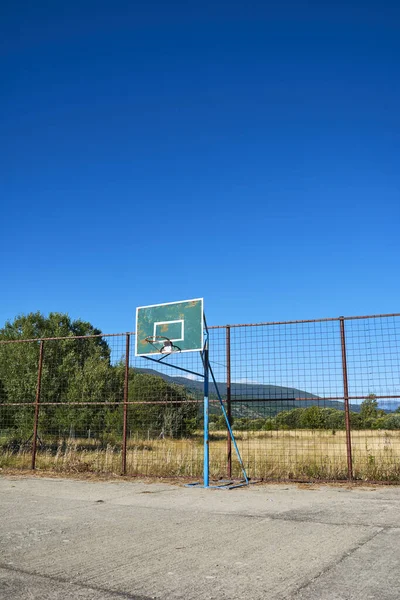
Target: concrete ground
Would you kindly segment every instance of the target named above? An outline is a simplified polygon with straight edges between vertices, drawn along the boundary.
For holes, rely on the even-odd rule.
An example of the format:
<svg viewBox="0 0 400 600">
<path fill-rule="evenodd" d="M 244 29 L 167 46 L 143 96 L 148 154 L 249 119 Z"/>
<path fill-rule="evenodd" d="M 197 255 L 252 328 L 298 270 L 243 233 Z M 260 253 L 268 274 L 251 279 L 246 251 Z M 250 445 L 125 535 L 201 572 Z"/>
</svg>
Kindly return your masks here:
<svg viewBox="0 0 400 600">
<path fill-rule="evenodd" d="M 162 599 L 333 600 L 399 600 L 400 593 L 400 487 L 354 487 L 275 485 L 258 485 L 229 491 L 192 489 L 180 485 L 118 481 L 102 482 L 3 475 L 0 479 L 0 600 L 75 600 Z"/>
</svg>

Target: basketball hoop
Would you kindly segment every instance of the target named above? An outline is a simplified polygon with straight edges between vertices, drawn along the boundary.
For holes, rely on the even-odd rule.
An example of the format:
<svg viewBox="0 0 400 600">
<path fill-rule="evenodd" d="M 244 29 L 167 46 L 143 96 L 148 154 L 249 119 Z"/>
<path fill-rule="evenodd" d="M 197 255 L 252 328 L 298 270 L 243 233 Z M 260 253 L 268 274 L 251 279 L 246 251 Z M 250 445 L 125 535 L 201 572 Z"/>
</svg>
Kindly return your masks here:
<svg viewBox="0 0 400 600">
<path fill-rule="evenodd" d="M 135 356 L 142 357 L 146 360 L 202 378 L 204 383 L 203 426 L 204 431 L 203 456 L 203 488 L 215 487 L 225 489 L 249 485 L 249 481 L 231 426 L 209 359 L 209 334 L 203 308 L 203 298 L 194 299 L 156 304 L 136 308 L 136 335 Z M 224 482 L 224 485 L 209 486 L 209 391 L 210 375 L 212 380 L 236 454 L 244 479 L 237 484 L 232 481 Z M 186 368 L 177 364 L 179 360 L 166 360 L 172 353 L 199 352 L 204 372 L 197 372 L 191 368 Z M 160 434 L 160 439 L 164 438 L 164 429 Z M 154 358 L 158 353 L 161 357 Z M 174 342 L 179 343 L 178 347 Z"/>
<path fill-rule="evenodd" d="M 149 336 L 145 338 L 145 341 L 153 346 L 156 350 L 162 354 L 169 354 L 177 352 L 181 352 L 181 348 L 173 344 L 173 343 L 169 338 L 162 336 Z"/>
</svg>

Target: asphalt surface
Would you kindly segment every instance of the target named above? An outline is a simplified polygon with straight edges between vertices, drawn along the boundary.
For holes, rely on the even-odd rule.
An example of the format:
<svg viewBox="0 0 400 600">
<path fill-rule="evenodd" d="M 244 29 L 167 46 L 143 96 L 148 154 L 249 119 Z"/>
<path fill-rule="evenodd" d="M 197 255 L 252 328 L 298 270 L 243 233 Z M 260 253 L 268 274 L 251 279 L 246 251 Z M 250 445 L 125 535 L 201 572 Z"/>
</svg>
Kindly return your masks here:
<svg viewBox="0 0 400 600">
<path fill-rule="evenodd" d="M 0 600 L 133 600 L 164 599 L 329 600 L 399 600 L 400 593 L 400 488 L 387 486 L 349 487 L 278 485 L 258 485 L 227 491 L 186 487 L 161 483 L 118 482 L 98 482 L 64 479 L 0 476 Z"/>
</svg>

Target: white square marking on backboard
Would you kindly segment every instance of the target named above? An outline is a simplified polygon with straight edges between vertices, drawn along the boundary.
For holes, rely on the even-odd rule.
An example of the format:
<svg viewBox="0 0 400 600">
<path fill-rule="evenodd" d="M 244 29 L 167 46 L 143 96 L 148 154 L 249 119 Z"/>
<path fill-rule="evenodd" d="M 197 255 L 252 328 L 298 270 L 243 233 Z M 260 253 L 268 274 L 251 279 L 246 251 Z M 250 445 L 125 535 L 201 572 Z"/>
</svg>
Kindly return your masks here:
<svg viewBox="0 0 400 600">
<path fill-rule="evenodd" d="M 172 320 L 170 321 L 154 322 L 153 335 L 155 338 L 158 334 L 157 333 L 157 326 L 168 325 L 168 324 L 177 323 L 181 323 L 181 337 L 172 339 L 168 338 L 172 342 L 176 342 L 183 341 L 184 339 L 184 320 Z"/>
</svg>

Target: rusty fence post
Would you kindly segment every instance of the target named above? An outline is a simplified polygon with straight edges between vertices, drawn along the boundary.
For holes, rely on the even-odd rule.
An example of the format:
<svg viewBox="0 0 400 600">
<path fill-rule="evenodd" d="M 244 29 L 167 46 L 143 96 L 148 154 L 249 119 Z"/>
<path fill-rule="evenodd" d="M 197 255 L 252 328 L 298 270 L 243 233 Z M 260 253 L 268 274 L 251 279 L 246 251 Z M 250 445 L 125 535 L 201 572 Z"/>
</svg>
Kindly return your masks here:
<svg viewBox="0 0 400 600">
<path fill-rule="evenodd" d="M 123 433 L 122 456 L 122 474 L 126 476 L 126 465 L 127 443 L 127 432 L 128 402 L 129 380 L 129 368 L 130 346 L 130 334 L 126 333 L 126 338 L 125 369 L 124 386 L 123 415 Z"/>
<path fill-rule="evenodd" d="M 227 362 L 226 381 L 226 410 L 228 419 L 230 424 L 232 425 L 231 416 L 231 363 L 230 330 L 230 326 L 226 326 L 226 358 Z M 227 436 L 227 472 L 228 478 L 232 478 L 232 450 L 231 437 L 228 429 Z"/>
<path fill-rule="evenodd" d="M 35 468 L 37 445 L 38 426 L 39 414 L 40 398 L 41 390 L 41 383 L 43 360 L 43 355 L 44 341 L 40 340 L 39 356 L 38 369 L 38 373 L 35 404 L 34 424 L 33 439 L 32 450 L 31 469 L 34 470 Z"/>
<path fill-rule="evenodd" d="M 347 458 L 348 479 L 350 482 L 353 478 L 352 452 L 351 443 L 351 428 L 349 404 L 348 378 L 347 369 L 346 341 L 344 317 L 339 317 L 340 327 L 342 359 L 343 380 L 344 400 L 345 418 L 346 436 Z"/>
</svg>

